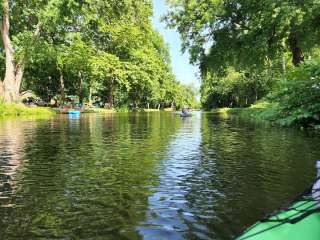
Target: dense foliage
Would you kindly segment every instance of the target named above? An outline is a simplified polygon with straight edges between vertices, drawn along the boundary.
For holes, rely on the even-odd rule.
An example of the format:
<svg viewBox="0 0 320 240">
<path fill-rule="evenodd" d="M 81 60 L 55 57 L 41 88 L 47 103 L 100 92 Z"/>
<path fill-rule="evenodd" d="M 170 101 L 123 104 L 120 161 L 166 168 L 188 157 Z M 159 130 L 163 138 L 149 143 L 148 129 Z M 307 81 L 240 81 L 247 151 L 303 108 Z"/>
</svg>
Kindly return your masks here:
<svg viewBox="0 0 320 240">
<path fill-rule="evenodd" d="M 5 37 L 5 31 L 1 31 L 3 39 L 7 37 L 8 42 L 2 41 L 1 46 L 1 75 L 4 79 L 0 85 L 0 91 L 5 101 L 9 102 L 17 99 L 14 95 L 24 90 L 32 90 L 45 101 L 53 99 L 61 103 L 65 102 L 68 96 L 76 96 L 80 103 L 97 103 L 111 107 L 162 107 L 173 106 L 180 107 L 194 102 L 194 91 L 189 91 L 189 87 L 178 82 L 172 72 L 168 47 L 158 32 L 154 30 L 151 23 L 152 9 L 152 4 L 150 0 L 119 0 L 115 1 L 91 0 L 81 1 L 77 0 L 21 1 L 12 1 L 4 0 L 2 6 L 2 21 L 11 22 L 7 26 L 10 30 Z M 8 56 L 13 60 L 11 65 L 7 63 Z M 21 76 L 16 74 L 19 69 Z"/>
<path fill-rule="evenodd" d="M 320 118 L 318 78 L 320 63 L 317 59 L 319 46 L 320 32 L 320 1 L 292 1 L 286 0 L 282 1 L 270 0 L 265 1 L 231 0 L 170 0 L 168 2 L 171 8 L 164 18 L 169 27 L 176 28 L 179 32 L 183 42 L 182 49 L 189 51 L 192 63 L 198 64 L 201 72 L 201 100 L 203 107 L 210 109 L 218 107 L 246 107 L 267 96 L 272 106 L 277 106 L 278 109 L 272 111 L 282 124 L 287 125 L 297 124 L 304 125 L 314 125 L 318 123 Z"/>
<path fill-rule="evenodd" d="M 271 79 L 266 72 L 254 73 L 245 72 L 241 71 L 237 71 L 232 67 L 228 67 L 223 73 L 219 74 L 212 71 L 206 73 L 202 80 L 201 91 L 201 101 L 204 108 L 208 109 L 220 107 L 245 107 L 249 106 L 267 93 L 272 83 Z"/>
<path fill-rule="evenodd" d="M 283 125 L 291 125 L 312 126 L 316 128 L 320 128 L 320 58 L 315 58 L 317 59 L 307 61 L 288 73 L 287 80 L 279 83 L 278 89 L 275 89 L 268 97 L 271 102 L 277 102 L 277 112 L 276 114 L 279 122 Z"/>
<path fill-rule="evenodd" d="M 215 67 L 232 65 L 236 64 L 241 66 L 264 65 L 267 60 L 273 60 L 287 50 L 291 52 L 291 57 L 293 64 L 298 64 L 305 58 L 305 54 L 314 48 L 318 43 L 320 31 L 318 27 L 320 19 L 319 8 L 320 10 L 320 2 L 311 0 L 301 1 L 283 0 L 285 1 L 268 0 L 264 1 L 246 0 L 178 0 L 180 1 L 170 0 L 171 9 L 166 18 L 170 26 L 177 28 L 181 35 L 183 42 L 183 47 L 189 49 L 192 57 L 191 61 L 202 61 L 206 58 L 213 58 Z M 205 54 L 205 49 L 209 44 L 209 53 Z M 214 60 L 219 58 L 219 62 Z"/>
</svg>

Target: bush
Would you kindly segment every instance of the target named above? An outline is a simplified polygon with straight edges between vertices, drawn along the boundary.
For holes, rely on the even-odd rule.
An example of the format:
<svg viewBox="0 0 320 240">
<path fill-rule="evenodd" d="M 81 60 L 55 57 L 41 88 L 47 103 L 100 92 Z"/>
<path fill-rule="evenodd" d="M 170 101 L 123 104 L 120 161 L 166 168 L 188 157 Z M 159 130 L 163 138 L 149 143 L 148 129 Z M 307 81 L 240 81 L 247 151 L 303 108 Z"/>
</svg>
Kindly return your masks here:
<svg viewBox="0 0 320 240">
<path fill-rule="evenodd" d="M 278 121 L 281 124 L 286 126 L 297 125 L 305 127 L 310 127 L 319 128 L 320 124 L 320 58 L 303 63 L 288 74 L 287 80 L 282 82 L 277 90 L 268 97 L 270 101 L 278 103 L 279 110 Z"/>
</svg>

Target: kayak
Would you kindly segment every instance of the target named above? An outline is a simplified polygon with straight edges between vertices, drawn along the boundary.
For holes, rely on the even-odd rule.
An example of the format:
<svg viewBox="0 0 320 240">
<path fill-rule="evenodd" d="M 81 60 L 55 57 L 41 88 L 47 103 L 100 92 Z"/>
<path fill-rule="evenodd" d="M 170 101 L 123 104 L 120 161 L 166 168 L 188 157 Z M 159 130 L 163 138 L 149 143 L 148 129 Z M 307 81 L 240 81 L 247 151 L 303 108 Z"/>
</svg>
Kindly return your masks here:
<svg viewBox="0 0 320 240">
<path fill-rule="evenodd" d="M 319 185 L 320 181 L 319 176 L 314 184 L 285 207 L 281 209 L 259 221 L 249 228 L 243 234 L 236 238 L 236 240 L 244 240 L 246 239 L 253 240 L 320 240 L 320 207 L 319 188 L 316 189 L 313 187 Z"/>
<path fill-rule="evenodd" d="M 191 117 L 192 115 L 192 113 L 180 113 L 180 117 Z"/>
<path fill-rule="evenodd" d="M 67 113 L 69 114 L 76 115 L 80 114 L 80 110 L 68 110 Z"/>
</svg>

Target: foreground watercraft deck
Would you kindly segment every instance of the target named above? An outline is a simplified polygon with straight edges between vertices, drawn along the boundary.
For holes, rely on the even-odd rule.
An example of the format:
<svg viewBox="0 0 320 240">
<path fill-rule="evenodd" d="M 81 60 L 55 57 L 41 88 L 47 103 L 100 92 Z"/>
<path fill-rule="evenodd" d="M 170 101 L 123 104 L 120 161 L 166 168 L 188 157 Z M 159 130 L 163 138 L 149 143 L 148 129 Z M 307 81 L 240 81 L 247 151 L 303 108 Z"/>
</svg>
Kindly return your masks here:
<svg viewBox="0 0 320 240">
<path fill-rule="evenodd" d="M 240 236 L 235 239 L 239 240 L 249 239 L 252 240 L 320 240 L 320 204 L 319 199 L 315 199 L 312 195 L 312 187 L 298 197 L 286 207 L 267 217 L 259 221 L 247 230 Z M 315 190 L 319 192 L 319 189 Z"/>
</svg>

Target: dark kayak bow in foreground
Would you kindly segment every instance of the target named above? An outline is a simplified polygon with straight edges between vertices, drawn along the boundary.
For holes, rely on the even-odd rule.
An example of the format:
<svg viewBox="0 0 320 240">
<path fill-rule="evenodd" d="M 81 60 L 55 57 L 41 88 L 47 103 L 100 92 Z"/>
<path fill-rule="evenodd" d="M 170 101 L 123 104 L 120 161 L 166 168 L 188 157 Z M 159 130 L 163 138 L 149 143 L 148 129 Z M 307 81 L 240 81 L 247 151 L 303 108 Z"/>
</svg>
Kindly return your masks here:
<svg viewBox="0 0 320 240">
<path fill-rule="evenodd" d="M 300 195 L 285 207 L 266 217 L 247 229 L 243 234 L 236 238 L 236 240 L 243 240 L 247 239 L 252 240 L 320 240 L 320 170 L 320 162 L 317 163 L 318 171 L 318 176 L 313 185 Z"/>
</svg>

